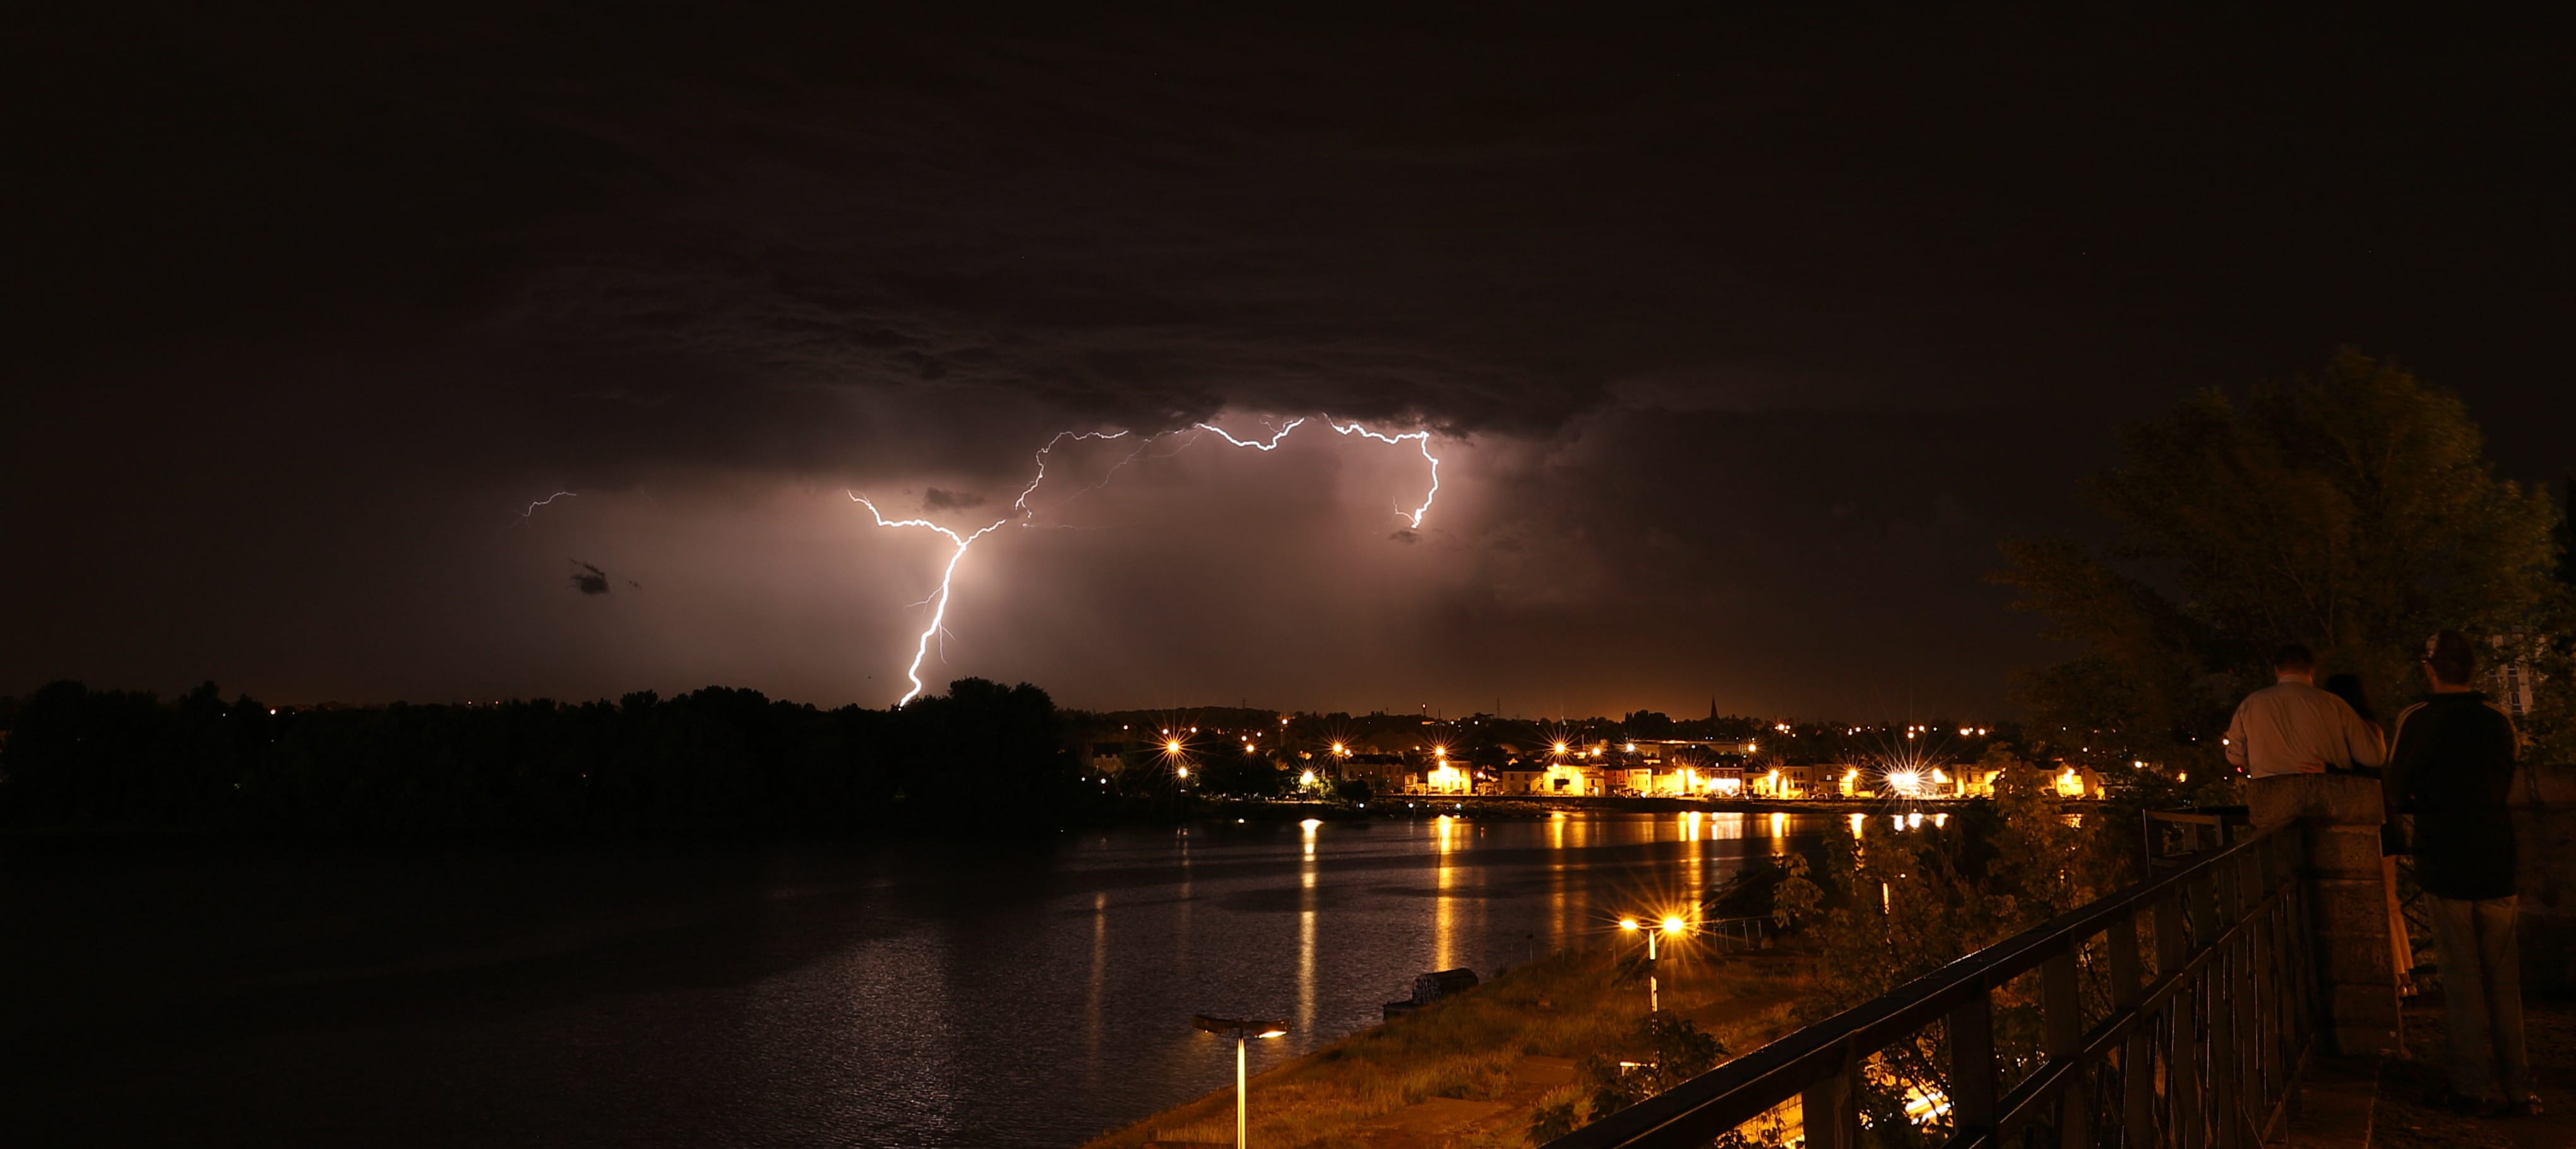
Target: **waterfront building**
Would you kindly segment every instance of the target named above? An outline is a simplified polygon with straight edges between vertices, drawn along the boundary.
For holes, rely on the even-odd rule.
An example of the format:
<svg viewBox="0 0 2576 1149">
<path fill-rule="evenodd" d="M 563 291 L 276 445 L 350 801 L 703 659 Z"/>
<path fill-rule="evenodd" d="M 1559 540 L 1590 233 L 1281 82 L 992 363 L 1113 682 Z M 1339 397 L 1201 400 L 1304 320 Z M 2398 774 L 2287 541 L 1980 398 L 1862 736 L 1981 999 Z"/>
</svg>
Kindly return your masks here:
<svg viewBox="0 0 2576 1149">
<path fill-rule="evenodd" d="M 1772 798 L 1805 798 L 1813 794 L 1817 767 L 1803 764 L 1776 763 L 1757 770 L 1747 768 L 1744 786 L 1750 796 Z"/>
</svg>

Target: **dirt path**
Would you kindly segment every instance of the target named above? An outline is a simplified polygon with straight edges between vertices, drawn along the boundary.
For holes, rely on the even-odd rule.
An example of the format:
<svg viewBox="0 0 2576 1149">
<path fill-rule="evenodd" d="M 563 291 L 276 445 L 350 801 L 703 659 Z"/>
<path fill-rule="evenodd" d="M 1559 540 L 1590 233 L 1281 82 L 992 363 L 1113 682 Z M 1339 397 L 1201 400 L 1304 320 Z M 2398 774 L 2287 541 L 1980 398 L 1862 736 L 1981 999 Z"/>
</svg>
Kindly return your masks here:
<svg viewBox="0 0 2576 1149">
<path fill-rule="evenodd" d="M 1352 1036 L 1253 1079 L 1253 1142 L 1310 1149 L 1519 1149 L 1537 1108 L 1577 1096 L 1577 1064 L 1594 1053 L 1618 1054 L 1643 1015 L 1643 985 L 1621 979 L 1610 952 L 1599 950 L 1554 956 L 1512 971 L 1478 989 Z M 1709 957 L 1667 969 L 1663 1004 L 1723 1041 L 1731 1056 L 1739 1056 L 1791 1029 L 1790 1008 L 1805 992 L 1813 968 L 1805 958 L 1762 954 Z M 1115 1149 L 1232 1143 L 1232 1090 L 1221 1090 L 1095 1140 L 1085 1149 Z"/>
<path fill-rule="evenodd" d="M 1522 1145 L 1537 1108 L 1551 1093 L 1575 1084 L 1577 1060 L 1567 1057 L 1525 1056 L 1511 1067 L 1511 1087 L 1495 1101 L 1476 1103 L 1437 1098 L 1410 1105 L 1359 1127 L 1349 1144 L 1366 1149 L 1447 1149 L 1452 1146 Z M 1747 1025 L 1778 1006 L 1776 1001 L 1752 997 L 1734 997 L 1684 1015 L 1703 1029 L 1715 1033 L 1758 1032 L 1757 1041 L 1729 1045 L 1731 1055 L 1739 1056 L 1788 1031 L 1786 1025 L 1768 1032 Z"/>
</svg>

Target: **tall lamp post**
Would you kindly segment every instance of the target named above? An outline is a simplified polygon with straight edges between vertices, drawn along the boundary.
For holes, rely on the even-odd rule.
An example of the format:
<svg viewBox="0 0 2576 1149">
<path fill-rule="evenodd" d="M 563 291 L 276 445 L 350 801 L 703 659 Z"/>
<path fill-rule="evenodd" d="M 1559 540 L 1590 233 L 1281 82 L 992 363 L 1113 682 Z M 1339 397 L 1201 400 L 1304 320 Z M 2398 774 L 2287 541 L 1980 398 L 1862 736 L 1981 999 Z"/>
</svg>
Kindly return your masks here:
<svg viewBox="0 0 2576 1149">
<path fill-rule="evenodd" d="M 1656 972 L 1658 959 L 1658 934 L 1673 935 L 1677 941 L 1687 928 L 1686 922 L 1680 916 L 1666 916 L 1653 928 L 1644 927 L 1636 917 L 1623 918 L 1619 923 L 1622 930 L 1628 932 L 1644 932 L 1647 944 L 1649 971 L 1650 1013 L 1659 1011 L 1659 982 Z"/>
<path fill-rule="evenodd" d="M 1236 1076 L 1237 1114 L 1235 1146 L 1239 1149 L 1246 1149 L 1248 1134 L 1248 1039 L 1277 1039 L 1290 1031 L 1286 1021 L 1254 1021 L 1199 1014 L 1192 1017 L 1193 1025 L 1203 1031 L 1233 1037 L 1237 1043 Z"/>
</svg>

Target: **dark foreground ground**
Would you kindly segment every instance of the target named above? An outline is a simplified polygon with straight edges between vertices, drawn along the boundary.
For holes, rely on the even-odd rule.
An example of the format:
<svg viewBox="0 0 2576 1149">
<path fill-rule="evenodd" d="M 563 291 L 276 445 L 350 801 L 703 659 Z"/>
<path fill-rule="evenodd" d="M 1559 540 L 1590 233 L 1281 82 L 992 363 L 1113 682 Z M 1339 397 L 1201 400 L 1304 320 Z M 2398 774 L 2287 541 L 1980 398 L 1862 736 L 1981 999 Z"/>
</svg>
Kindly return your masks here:
<svg viewBox="0 0 2576 1149">
<path fill-rule="evenodd" d="M 2405 1021 L 2411 1061 L 2390 1061 L 2381 1067 L 2368 1145 L 2396 1149 L 2569 1149 L 2576 1146 L 2576 1002 L 2531 1000 L 2526 1004 L 2527 1037 L 2546 1110 L 2542 1117 L 2487 1120 L 2465 1117 L 2428 1104 L 2428 1093 L 2444 1081 L 2444 1032 L 2441 1003 L 2437 991 L 2409 1000 Z"/>
</svg>

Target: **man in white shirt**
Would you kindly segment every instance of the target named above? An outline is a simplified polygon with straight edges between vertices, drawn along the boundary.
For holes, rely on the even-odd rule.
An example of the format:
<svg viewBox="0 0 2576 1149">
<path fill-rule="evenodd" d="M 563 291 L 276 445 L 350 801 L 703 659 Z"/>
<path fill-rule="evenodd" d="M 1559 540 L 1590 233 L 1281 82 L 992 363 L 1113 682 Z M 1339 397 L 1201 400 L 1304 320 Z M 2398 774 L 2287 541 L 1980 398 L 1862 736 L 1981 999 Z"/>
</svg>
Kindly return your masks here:
<svg viewBox="0 0 2576 1149">
<path fill-rule="evenodd" d="M 2249 695 L 2237 709 L 2228 729 L 2225 758 L 2257 779 L 2288 775 L 2323 773 L 2331 769 L 2382 766 L 2386 748 L 2376 727 L 2362 719 L 2344 699 L 2313 685 L 2315 656 L 2302 644 L 2284 646 L 2275 657 L 2276 684 Z"/>
</svg>

